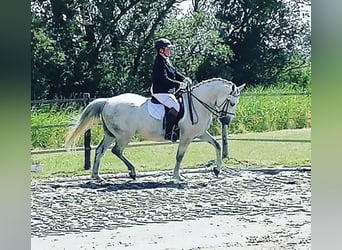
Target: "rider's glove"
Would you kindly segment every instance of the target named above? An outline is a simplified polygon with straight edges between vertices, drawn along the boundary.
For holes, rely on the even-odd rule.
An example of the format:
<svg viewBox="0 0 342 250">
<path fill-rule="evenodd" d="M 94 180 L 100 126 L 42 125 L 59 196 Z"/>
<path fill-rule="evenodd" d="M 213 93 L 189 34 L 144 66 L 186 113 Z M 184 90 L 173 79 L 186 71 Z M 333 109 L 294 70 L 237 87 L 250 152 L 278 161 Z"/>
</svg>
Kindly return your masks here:
<svg viewBox="0 0 342 250">
<path fill-rule="evenodd" d="M 190 86 L 191 84 L 192 86 L 192 81 L 189 77 L 185 77 L 184 80 L 185 83 Z"/>
<path fill-rule="evenodd" d="M 179 88 L 182 89 L 186 89 L 187 85 L 187 83 L 183 81 L 184 82 L 180 82 L 180 84 Z"/>
</svg>

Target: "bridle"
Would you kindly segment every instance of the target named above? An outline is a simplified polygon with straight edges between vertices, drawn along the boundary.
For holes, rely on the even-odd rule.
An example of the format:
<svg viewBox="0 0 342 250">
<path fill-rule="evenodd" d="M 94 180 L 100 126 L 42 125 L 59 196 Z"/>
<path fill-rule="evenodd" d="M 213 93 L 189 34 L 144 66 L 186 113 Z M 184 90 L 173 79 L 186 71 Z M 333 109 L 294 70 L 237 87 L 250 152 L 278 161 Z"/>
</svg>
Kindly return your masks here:
<svg viewBox="0 0 342 250">
<path fill-rule="evenodd" d="M 228 96 L 222 104 L 213 107 L 204 102 L 194 95 L 190 89 L 189 87 L 187 90 L 189 104 L 190 116 L 193 125 L 195 124 L 193 120 L 193 117 L 191 105 L 192 104 L 191 97 L 195 98 L 196 100 L 210 112 L 215 116 L 218 118 L 222 118 L 228 116 L 228 115 L 235 116 L 235 112 L 228 112 L 229 107 L 232 107 L 236 105 L 236 103 L 232 103 L 230 99 L 236 88 L 236 87 L 234 84 L 232 90 L 228 95 Z"/>
<path fill-rule="evenodd" d="M 229 106 L 233 107 L 234 106 L 237 104 L 233 103 L 232 103 L 229 97 L 225 99 L 225 100 L 221 105 L 213 107 L 204 102 L 197 97 L 191 93 L 192 98 L 193 97 L 200 103 L 208 110 L 214 115 L 219 118 L 229 115 L 235 115 L 235 112 L 228 112 Z"/>
</svg>

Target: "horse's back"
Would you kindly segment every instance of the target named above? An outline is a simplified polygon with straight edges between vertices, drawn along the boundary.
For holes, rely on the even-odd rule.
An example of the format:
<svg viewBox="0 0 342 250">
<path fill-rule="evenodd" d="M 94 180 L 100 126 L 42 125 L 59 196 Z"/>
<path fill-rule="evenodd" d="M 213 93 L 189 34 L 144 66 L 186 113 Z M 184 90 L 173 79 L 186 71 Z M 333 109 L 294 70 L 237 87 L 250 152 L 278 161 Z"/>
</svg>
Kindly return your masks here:
<svg viewBox="0 0 342 250">
<path fill-rule="evenodd" d="M 122 94 L 109 98 L 106 105 L 105 106 L 103 112 L 103 116 L 105 116 L 110 117 L 114 115 L 119 116 L 122 118 L 129 116 L 131 116 L 136 117 L 141 115 L 141 113 L 144 113 L 144 109 L 148 110 L 147 109 L 144 104 L 147 102 L 147 98 L 137 94 L 129 93 L 124 93 L 126 94 Z"/>
<path fill-rule="evenodd" d="M 108 101 L 109 104 L 120 104 L 132 106 L 140 106 L 146 102 L 147 100 L 147 98 L 137 94 L 131 93 L 125 93 L 123 94 L 122 94 L 109 98 Z"/>
<path fill-rule="evenodd" d="M 162 134 L 162 126 L 160 123 L 160 121 L 153 118 L 148 114 L 147 103 L 148 98 L 137 94 L 129 93 L 119 95 L 109 98 L 107 103 L 104 108 L 102 115 L 103 120 L 106 124 L 107 129 L 118 138 L 119 135 L 125 138 L 128 138 L 132 136 L 136 133 L 138 133 L 147 138 L 153 138 L 157 136 L 159 140 L 159 138 Z M 152 135 L 156 133 L 158 135 Z"/>
</svg>

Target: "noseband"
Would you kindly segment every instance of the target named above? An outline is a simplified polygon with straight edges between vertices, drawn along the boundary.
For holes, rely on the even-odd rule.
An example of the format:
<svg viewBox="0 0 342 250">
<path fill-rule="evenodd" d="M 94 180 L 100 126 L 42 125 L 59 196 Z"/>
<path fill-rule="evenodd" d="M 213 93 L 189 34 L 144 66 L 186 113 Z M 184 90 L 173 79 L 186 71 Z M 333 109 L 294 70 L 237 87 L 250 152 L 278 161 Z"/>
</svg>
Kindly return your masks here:
<svg viewBox="0 0 342 250">
<path fill-rule="evenodd" d="M 232 112 L 228 112 L 229 106 L 230 105 L 232 107 L 236 105 L 235 103 L 234 105 L 228 97 L 220 106 L 217 107 L 221 110 L 218 113 L 218 117 L 221 118 L 219 117 L 224 117 L 228 115 L 230 115 L 234 116 L 235 115 L 235 111 L 234 113 Z M 222 109 L 220 108 L 221 106 L 222 108 Z"/>
</svg>

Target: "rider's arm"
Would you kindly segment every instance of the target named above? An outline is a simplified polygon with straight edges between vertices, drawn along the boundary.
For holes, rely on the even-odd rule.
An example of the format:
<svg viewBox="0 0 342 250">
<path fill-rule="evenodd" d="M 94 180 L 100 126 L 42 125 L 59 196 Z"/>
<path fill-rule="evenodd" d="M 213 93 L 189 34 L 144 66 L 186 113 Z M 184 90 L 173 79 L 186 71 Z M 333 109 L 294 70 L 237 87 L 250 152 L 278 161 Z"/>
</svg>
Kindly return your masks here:
<svg viewBox="0 0 342 250">
<path fill-rule="evenodd" d="M 176 80 L 169 78 L 167 72 L 165 68 L 164 73 L 165 78 L 168 82 L 170 87 L 171 85 L 171 88 L 177 88 L 175 89 L 179 88 L 182 83 L 182 80 L 178 80 L 177 77 L 176 78 L 177 80 Z"/>
<path fill-rule="evenodd" d="M 186 77 L 182 74 L 177 71 L 176 72 L 176 80 L 183 82 L 184 81 Z"/>
</svg>

